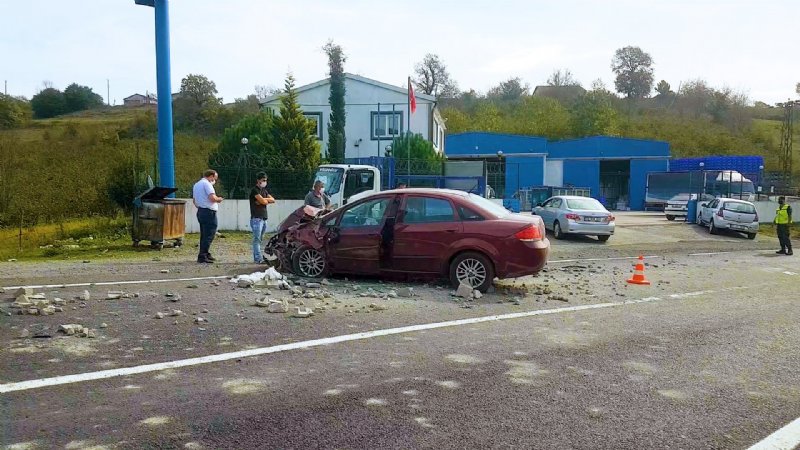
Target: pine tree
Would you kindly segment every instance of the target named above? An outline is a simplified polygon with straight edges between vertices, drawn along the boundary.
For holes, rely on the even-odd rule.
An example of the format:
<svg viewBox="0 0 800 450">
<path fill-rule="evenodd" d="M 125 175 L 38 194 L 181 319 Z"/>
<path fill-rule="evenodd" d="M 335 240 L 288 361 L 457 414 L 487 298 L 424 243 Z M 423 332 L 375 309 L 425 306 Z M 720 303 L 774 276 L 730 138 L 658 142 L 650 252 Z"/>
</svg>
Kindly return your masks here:
<svg viewBox="0 0 800 450">
<path fill-rule="evenodd" d="M 345 114 L 345 82 L 344 63 L 346 60 L 341 46 L 335 44 L 330 40 L 323 48 L 329 59 L 330 81 L 330 90 L 329 103 L 331 107 L 330 119 L 328 125 L 328 159 L 333 163 L 340 163 L 344 162 L 346 137 L 345 132 L 346 112 Z"/>
<path fill-rule="evenodd" d="M 304 116 L 297 101 L 297 96 L 294 77 L 288 73 L 285 83 L 285 87 L 281 99 L 280 116 L 275 118 L 273 144 L 275 149 L 283 154 L 288 166 L 285 170 L 304 171 L 311 171 L 316 169 L 320 162 L 320 148 L 316 138 L 316 124 Z"/>
</svg>

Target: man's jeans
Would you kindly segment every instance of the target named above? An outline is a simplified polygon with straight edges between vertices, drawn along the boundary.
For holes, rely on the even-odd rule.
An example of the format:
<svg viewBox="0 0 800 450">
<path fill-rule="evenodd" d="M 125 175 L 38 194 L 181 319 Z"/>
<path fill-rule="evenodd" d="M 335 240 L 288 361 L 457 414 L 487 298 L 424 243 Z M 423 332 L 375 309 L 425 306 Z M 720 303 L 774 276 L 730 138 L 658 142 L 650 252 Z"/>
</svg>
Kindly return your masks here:
<svg viewBox="0 0 800 450">
<path fill-rule="evenodd" d="M 252 232 L 252 245 L 254 262 L 261 263 L 263 259 L 262 252 L 262 242 L 263 236 L 266 231 L 267 223 L 267 219 L 255 218 L 250 218 L 250 225 Z"/>
<path fill-rule="evenodd" d="M 216 233 L 218 225 L 216 211 L 204 208 L 198 208 L 197 217 L 200 227 L 200 241 L 198 259 L 199 260 L 206 258 L 210 253 L 210 247 Z"/>
</svg>

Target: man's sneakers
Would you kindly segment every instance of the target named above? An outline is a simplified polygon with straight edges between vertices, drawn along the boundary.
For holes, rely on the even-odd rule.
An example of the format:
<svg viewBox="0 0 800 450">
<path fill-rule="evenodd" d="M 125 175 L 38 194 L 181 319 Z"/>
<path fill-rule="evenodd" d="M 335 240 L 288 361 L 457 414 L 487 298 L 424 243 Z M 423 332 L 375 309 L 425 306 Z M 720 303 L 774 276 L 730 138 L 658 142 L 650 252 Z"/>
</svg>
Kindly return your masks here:
<svg viewBox="0 0 800 450">
<path fill-rule="evenodd" d="M 209 254 L 204 254 L 206 255 L 198 255 L 197 262 L 200 263 L 212 263 L 216 261 L 214 257 Z"/>
<path fill-rule="evenodd" d="M 786 255 L 790 256 L 793 255 L 793 252 L 790 248 L 786 253 Z"/>
<path fill-rule="evenodd" d="M 783 255 L 787 254 L 785 250 L 783 249 L 780 250 L 775 252 L 777 254 Z"/>
</svg>

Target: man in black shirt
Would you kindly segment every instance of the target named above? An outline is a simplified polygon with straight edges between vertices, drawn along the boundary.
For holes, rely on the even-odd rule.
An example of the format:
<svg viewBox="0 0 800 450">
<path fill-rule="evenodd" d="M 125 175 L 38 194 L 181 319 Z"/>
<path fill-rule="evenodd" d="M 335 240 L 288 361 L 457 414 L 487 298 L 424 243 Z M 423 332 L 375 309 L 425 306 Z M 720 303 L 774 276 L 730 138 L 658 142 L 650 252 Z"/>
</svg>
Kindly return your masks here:
<svg viewBox="0 0 800 450">
<path fill-rule="evenodd" d="M 250 225 L 253 235 L 252 244 L 254 263 L 263 263 L 262 248 L 262 242 L 263 236 L 266 230 L 268 214 L 266 205 L 275 203 L 275 199 L 270 194 L 266 187 L 267 181 L 267 173 L 261 172 L 256 175 L 256 184 L 249 194 L 250 213 L 251 213 Z"/>
</svg>

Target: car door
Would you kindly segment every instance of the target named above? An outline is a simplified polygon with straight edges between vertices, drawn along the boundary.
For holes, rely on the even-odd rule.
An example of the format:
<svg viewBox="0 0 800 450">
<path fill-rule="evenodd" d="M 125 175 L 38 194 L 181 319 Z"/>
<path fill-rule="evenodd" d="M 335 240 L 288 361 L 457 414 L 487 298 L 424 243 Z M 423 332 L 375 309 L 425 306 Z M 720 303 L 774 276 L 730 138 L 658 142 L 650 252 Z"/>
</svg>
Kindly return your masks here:
<svg viewBox="0 0 800 450">
<path fill-rule="evenodd" d="M 555 199 L 556 198 L 550 198 L 544 202 L 541 206 L 537 206 L 535 210 L 536 214 L 541 217 L 544 223 L 546 228 L 551 229 L 554 219 L 552 215 L 552 205 Z"/>
<path fill-rule="evenodd" d="M 709 223 L 713 215 L 719 201 L 718 199 L 714 199 L 707 203 L 707 206 L 701 209 L 701 218 L 704 223 Z"/>
<path fill-rule="evenodd" d="M 454 206 L 450 199 L 444 197 L 420 194 L 404 195 L 394 230 L 394 242 L 392 252 L 392 260 L 389 270 L 395 271 L 429 273 L 439 273 L 443 267 L 442 260 L 448 253 L 448 249 L 456 240 L 460 239 L 463 228 L 460 219 L 456 214 Z"/>
<path fill-rule="evenodd" d="M 349 206 L 340 214 L 336 227 L 337 236 L 329 246 L 329 259 L 334 270 L 340 272 L 363 274 L 378 274 L 380 264 L 382 230 L 392 201 L 395 196 L 391 195 L 371 199 Z"/>
</svg>

